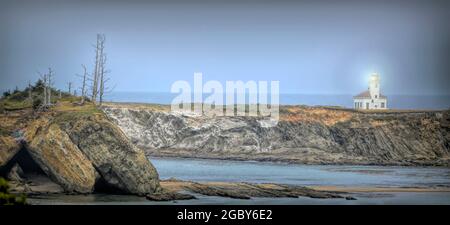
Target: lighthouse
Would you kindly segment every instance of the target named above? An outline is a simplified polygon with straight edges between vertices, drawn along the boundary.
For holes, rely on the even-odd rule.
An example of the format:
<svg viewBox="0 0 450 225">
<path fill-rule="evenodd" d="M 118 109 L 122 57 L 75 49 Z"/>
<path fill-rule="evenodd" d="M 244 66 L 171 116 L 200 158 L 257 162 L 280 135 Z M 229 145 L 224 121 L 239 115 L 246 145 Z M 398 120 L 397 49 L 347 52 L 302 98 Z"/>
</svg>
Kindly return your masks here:
<svg viewBox="0 0 450 225">
<path fill-rule="evenodd" d="M 357 109 L 387 109 L 387 97 L 381 94 L 380 89 L 380 77 L 377 73 L 373 73 L 370 77 L 368 90 L 365 91 L 353 97 L 354 103 L 354 108 Z"/>
</svg>

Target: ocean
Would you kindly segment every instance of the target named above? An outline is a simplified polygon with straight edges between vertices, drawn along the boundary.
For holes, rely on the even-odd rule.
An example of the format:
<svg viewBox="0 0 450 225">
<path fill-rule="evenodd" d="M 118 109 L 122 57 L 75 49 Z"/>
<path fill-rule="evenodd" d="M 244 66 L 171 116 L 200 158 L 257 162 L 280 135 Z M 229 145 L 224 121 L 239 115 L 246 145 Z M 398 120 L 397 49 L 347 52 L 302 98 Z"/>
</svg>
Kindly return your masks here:
<svg viewBox="0 0 450 225">
<path fill-rule="evenodd" d="M 424 109 L 435 110 L 450 109 L 450 95 L 388 95 L 388 108 L 393 109 Z M 280 94 L 279 100 L 281 105 L 297 105 L 320 106 L 338 106 L 348 108 L 353 108 L 353 102 L 352 95 L 322 95 L 300 94 Z M 120 102 L 146 103 L 167 104 L 171 104 L 172 101 L 178 94 L 158 92 L 113 92 L 105 95 L 105 101 Z M 205 99 L 208 95 L 204 95 Z"/>
</svg>

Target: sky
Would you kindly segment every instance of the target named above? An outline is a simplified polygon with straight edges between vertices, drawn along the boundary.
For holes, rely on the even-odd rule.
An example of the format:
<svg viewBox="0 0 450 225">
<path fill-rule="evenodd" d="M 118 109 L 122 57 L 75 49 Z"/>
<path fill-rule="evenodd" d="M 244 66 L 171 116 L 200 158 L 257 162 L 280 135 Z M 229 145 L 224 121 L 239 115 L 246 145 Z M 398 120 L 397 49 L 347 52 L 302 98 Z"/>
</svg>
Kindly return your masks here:
<svg viewBox="0 0 450 225">
<path fill-rule="evenodd" d="M 0 90 L 13 89 L 16 85 L 22 88 L 39 78 L 38 72 L 45 72 L 49 66 L 55 71 L 55 87 L 65 90 L 69 81 L 79 86 L 82 80 L 75 75 L 82 72 L 81 63 L 93 70 L 95 54 L 94 47 L 97 32 L 106 35 L 107 66 L 114 91 L 169 92 L 172 84 L 178 80 L 186 80 L 192 83 L 194 72 L 202 72 L 204 81 L 217 80 L 224 84 L 228 80 L 280 81 L 280 93 L 323 94 L 356 94 L 367 89 L 369 76 L 373 72 L 380 73 L 382 93 L 389 95 L 450 95 L 449 83 L 450 79 L 450 1 L 427 0 L 394 1 L 342 1 L 320 0 L 289 1 L 249 0 L 238 1 L 200 0 L 191 1 L 171 0 L 144 1 L 140 0 L 117 1 L 95 0 L 90 1 L 46 0 L 0 0 Z"/>
</svg>

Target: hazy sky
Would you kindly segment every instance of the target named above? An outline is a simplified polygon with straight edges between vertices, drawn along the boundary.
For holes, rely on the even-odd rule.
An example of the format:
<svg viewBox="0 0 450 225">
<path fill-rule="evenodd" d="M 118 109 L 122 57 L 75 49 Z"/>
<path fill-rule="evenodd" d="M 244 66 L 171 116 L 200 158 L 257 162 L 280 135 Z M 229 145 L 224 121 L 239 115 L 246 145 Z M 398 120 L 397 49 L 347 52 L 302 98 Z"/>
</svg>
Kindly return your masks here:
<svg viewBox="0 0 450 225">
<path fill-rule="evenodd" d="M 49 66 L 56 71 L 56 87 L 65 89 L 68 81 L 81 83 L 75 74 L 82 72 L 81 64 L 86 64 L 91 71 L 94 63 L 94 44 L 97 33 L 104 33 L 106 37 L 107 66 L 111 71 L 111 80 L 116 86 L 115 91 L 154 91 L 167 92 L 175 80 L 187 80 L 192 82 L 194 72 L 203 72 L 205 80 L 279 80 L 281 93 L 329 94 L 356 94 L 366 89 L 369 74 L 375 71 L 381 74 L 382 90 L 385 94 L 450 94 L 450 6 L 449 1 L 378 1 L 374 4 L 367 1 L 307 1 L 220 1 L 216 0 L 180 1 L 60 1 L 46 1 L 0 0 L 0 90 L 25 86 L 29 80 L 33 81 L 38 78 L 37 71 L 45 72 Z"/>
</svg>

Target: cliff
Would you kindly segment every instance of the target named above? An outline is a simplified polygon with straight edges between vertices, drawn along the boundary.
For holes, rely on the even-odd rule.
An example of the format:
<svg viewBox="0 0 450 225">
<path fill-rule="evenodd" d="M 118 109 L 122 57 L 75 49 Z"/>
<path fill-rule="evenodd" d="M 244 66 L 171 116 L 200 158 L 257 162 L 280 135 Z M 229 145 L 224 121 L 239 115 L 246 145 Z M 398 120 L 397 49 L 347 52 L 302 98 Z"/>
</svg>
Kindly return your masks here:
<svg viewBox="0 0 450 225">
<path fill-rule="evenodd" d="M 3 122 L 0 126 L 1 130 L 0 141 L 0 175 L 15 180 L 31 180 L 37 177 L 47 177 L 67 193 L 90 193 L 99 191 L 141 195 L 145 195 L 157 192 L 160 188 L 158 174 L 141 149 L 132 144 L 123 132 L 114 124 L 103 113 L 90 103 L 80 106 L 70 101 L 60 101 L 48 111 L 42 112 L 35 112 L 28 108 L 3 112 L 0 117 Z"/>
<path fill-rule="evenodd" d="M 170 106 L 137 104 L 109 104 L 102 109 L 125 133 L 133 143 L 146 150 L 148 155 L 246 160 L 276 161 L 311 164 L 365 164 L 388 165 L 419 165 L 450 166 L 450 147 L 449 141 L 450 111 L 359 111 L 335 108 L 296 106 L 282 106 L 280 110 L 280 120 L 277 126 L 268 128 L 262 126 L 258 117 L 233 117 L 189 116 L 171 113 Z"/>
</svg>

